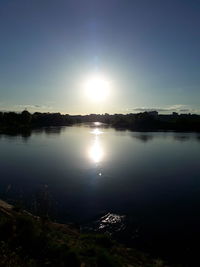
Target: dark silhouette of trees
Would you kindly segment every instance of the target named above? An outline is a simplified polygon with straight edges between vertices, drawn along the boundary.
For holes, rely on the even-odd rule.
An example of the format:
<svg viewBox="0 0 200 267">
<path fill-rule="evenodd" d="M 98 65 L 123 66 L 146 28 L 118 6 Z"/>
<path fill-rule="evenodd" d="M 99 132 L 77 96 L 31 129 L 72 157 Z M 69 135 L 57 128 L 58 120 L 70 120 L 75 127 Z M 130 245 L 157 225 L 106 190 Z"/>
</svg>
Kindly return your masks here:
<svg viewBox="0 0 200 267">
<path fill-rule="evenodd" d="M 157 111 L 146 112 L 134 114 L 133 113 L 127 114 L 115 114 L 111 115 L 107 113 L 103 114 L 78 115 L 74 115 L 55 113 L 44 113 L 36 112 L 32 114 L 25 110 L 20 113 L 12 112 L 0 112 L 0 132 L 4 131 L 8 129 L 16 130 L 23 129 L 29 129 L 38 127 L 49 126 L 60 126 L 71 125 L 76 123 L 89 122 L 94 122 L 98 121 L 106 124 L 116 128 L 124 128 L 132 130 L 142 130 L 146 131 L 153 130 L 165 130 L 188 131 L 200 131 L 200 115 L 192 114 L 182 114 L 174 113 L 170 115 L 158 115 Z"/>
<path fill-rule="evenodd" d="M 23 124 L 27 125 L 31 123 L 32 116 L 31 115 L 27 110 L 23 110 L 25 111 L 22 111 L 20 118 L 22 123 Z"/>
</svg>

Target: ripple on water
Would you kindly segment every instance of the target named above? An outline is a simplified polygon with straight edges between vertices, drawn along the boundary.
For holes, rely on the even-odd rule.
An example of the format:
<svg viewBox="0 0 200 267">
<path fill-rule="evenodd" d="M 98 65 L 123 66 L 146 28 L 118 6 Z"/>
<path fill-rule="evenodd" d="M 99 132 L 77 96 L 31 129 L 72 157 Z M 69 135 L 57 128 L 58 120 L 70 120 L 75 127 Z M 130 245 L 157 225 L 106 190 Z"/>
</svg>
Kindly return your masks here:
<svg viewBox="0 0 200 267">
<path fill-rule="evenodd" d="M 109 232 L 110 229 L 112 231 L 110 232 L 116 231 L 120 231 L 124 229 L 125 227 L 125 215 L 119 215 L 111 213 L 109 213 L 99 219 L 99 226 L 98 228 L 103 230 L 107 230 Z"/>
</svg>

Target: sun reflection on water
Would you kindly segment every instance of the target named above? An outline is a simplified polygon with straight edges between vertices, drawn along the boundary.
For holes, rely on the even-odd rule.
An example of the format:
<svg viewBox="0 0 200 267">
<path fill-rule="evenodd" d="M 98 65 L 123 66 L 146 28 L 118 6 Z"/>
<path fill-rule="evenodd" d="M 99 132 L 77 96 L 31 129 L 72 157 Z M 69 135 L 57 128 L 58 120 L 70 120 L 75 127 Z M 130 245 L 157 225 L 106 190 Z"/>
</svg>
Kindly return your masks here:
<svg viewBox="0 0 200 267">
<path fill-rule="evenodd" d="M 98 163 L 102 161 L 104 155 L 102 146 L 100 141 L 100 137 L 99 136 L 104 133 L 103 132 L 97 128 L 96 128 L 91 132 L 94 136 L 94 139 L 92 145 L 89 150 L 89 156 L 91 160 L 95 163 Z"/>
<path fill-rule="evenodd" d="M 95 135 L 96 136 L 104 133 L 100 130 L 101 129 L 95 128 L 91 133 Z"/>
</svg>

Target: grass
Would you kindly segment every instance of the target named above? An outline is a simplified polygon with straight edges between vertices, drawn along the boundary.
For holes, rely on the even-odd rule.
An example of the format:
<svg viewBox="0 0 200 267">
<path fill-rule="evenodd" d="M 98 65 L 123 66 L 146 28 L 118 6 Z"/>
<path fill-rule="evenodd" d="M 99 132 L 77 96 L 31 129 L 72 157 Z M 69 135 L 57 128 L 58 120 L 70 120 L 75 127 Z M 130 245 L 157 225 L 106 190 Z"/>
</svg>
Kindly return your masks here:
<svg viewBox="0 0 200 267">
<path fill-rule="evenodd" d="M 67 266 L 72 267 L 120 267 L 124 266 L 131 267 L 165 267 L 164 263 L 160 260 L 155 261 L 149 258 L 144 254 L 132 249 L 124 247 L 113 240 L 110 236 L 101 234 L 81 234 L 78 229 L 76 229 L 71 226 L 56 223 L 36 217 L 24 211 L 13 208 L 8 209 L 0 207 L 0 266 L 11 267 L 21 267 L 50 266 L 63 267 Z"/>
</svg>

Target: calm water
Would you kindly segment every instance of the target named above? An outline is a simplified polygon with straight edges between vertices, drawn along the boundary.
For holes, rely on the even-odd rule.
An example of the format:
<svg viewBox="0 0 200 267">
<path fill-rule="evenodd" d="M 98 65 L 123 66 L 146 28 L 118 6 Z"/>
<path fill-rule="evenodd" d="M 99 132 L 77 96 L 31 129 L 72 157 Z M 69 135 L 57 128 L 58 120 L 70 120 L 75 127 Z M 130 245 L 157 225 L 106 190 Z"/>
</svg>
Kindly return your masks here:
<svg viewBox="0 0 200 267">
<path fill-rule="evenodd" d="M 157 244 L 173 244 L 181 246 L 186 252 L 190 251 L 195 239 L 200 237 L 200 135 L 194 133 L 150 132 L 139 132 L 119 131 L 96 124 L 57 128 L 50 128 L 33 131 L 30 136 L 12 136 L 0 135 L 0 198 L 12 201 L 20 201 L 29 208 L 33 210 L 38 194 L 44 191 L 48 191 L 52 217 L 64 222 L 76 222 L 84 224 L 95 220 L 108 213 L 123 215 L 127 218 L 128 230 L 132 242 L 152 247 Z"/>
</svg>

